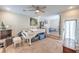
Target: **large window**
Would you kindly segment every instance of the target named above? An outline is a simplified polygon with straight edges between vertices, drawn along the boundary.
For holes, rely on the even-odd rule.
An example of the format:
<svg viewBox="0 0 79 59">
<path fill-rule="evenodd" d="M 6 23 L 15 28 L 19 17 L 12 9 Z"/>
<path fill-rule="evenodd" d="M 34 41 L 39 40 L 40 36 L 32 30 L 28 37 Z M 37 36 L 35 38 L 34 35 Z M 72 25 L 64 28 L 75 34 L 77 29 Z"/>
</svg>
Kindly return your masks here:
<svg viewBox="0 0 79 59">
<path fill-rule="evenodd" d="M 68 39 L 73 39 L 74 41 L 75 37 L 75 31 L 76 25 L 76 21 L 66 21 L 65 24 L 65 38 Z"/>
<path fill-rule="evenodd" d="M 65 30 L 64 34 L 64 45 L 69 48 L 75 49 L 75 44 L 76 38 L 75 40 L 76 36 L 75 34 L 76 34 L 75 30 L 76 32 L 76 21 L 72 20 L 70 21 L 65 21 L 65 25 L 64 23 L 65 27 L 65 28 L 64 32 Z"/>
</svg>

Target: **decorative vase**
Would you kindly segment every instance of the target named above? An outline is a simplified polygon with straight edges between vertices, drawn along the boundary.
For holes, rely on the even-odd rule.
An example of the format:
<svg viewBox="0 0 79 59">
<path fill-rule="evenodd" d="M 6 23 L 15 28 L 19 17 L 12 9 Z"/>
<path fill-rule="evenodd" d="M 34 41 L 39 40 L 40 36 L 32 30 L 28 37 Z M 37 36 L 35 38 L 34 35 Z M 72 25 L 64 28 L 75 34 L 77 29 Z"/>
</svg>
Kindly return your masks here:
<svg viewBox="0 0 79 59">
<path fill-rule="evenodd" d="M 6 29 L 6 28 L 3 22 L 1 24 L 1 29 Z"/>
</svg>

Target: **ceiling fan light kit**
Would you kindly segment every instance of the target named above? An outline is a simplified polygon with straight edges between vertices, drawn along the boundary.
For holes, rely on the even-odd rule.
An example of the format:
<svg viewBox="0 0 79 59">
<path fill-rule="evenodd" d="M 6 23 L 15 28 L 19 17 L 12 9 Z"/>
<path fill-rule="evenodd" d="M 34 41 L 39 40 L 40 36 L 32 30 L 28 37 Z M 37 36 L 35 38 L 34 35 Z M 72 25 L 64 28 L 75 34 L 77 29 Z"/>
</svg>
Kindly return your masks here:
<svg viewBox="0 0 79 59">
<path fill-rule="evenodd" d="M 34 5 L 32 5 L 33 10 L 32 8 L 31 10 L 29 9 L 30 10 L 25 9 L 22 11 L 34 11 L 36 13 L 34 14 L 40 15 L 44 13 L 45 11 L 43 10 L 47 7 L 46 6 Z"/>
<path fill-rule="evenodd" d="M 37 13 L 41 11 L 37 10 L 35 12 Z"/>
</svg>

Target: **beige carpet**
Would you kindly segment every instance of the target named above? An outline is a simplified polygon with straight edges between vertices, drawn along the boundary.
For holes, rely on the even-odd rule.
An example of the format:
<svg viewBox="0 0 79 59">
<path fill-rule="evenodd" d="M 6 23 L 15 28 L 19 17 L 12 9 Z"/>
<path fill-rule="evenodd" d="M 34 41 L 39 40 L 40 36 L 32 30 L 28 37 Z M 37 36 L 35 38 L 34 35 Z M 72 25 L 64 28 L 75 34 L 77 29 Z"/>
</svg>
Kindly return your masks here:
<svg viewBox="0 0 79 59">
<path fill-rule="evenodd" d="M 10 45 L 10 46 L 6 48 L 6 53 L 62 53 L 63 51 L 62 45 L 60 40 L 56 40 L 51 38 L 47 38 L 45 39 L 33 42 L 32 45 L 33 46 L 29 46 L 27 45 L 29 44 L 25 43 L 21 46 L 16 48 L 12 45 Z"/>
</svg>

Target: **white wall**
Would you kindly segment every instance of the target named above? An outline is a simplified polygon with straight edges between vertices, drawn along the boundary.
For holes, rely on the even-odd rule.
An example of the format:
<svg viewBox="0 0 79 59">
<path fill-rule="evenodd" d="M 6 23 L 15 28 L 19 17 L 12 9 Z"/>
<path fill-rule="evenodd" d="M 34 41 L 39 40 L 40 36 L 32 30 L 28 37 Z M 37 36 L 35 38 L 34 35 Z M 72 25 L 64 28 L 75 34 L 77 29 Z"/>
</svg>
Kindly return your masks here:
<svg viewBox="0 0 79 59">
<path fill-rule="evenodd" d="M 48 20 L 51 20 L 49 21 L 50 27 L 58 29 L 59 27 L 59 22 L 60 18 L 59 15 L 55 15 L 57 16 L 52 16 L 52 18 Z"/>
<path fill-rule="evenodd" d="M 50 16 L 46 17 L 46 19 L 48 22 L 48 26 L 52 28 L 57 28 L 55 29 L 59 30 L 59 24 L 60 16 L 58 15 L 52 15 L 54 16 Z"/>
<path fill-rule="evenodd" d="M 13 29 L 12 30 L 12 34 L 15 35 L 20 31 L 27 28 L 28 26 L 29 28 L 29 17 L 22 15 L 9 12 L 1 11 L 0 12 L 0 23 L 2 20 L 7 27 L 8 24 L 9 28 Z"/>
</svg>

